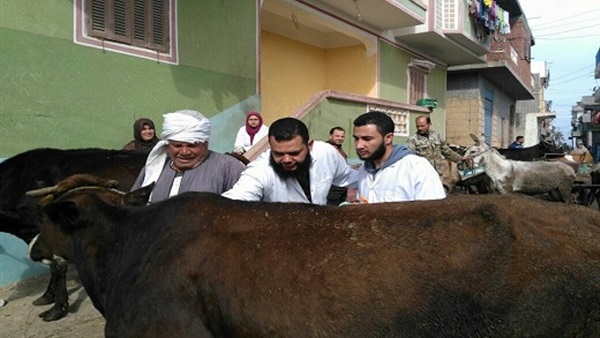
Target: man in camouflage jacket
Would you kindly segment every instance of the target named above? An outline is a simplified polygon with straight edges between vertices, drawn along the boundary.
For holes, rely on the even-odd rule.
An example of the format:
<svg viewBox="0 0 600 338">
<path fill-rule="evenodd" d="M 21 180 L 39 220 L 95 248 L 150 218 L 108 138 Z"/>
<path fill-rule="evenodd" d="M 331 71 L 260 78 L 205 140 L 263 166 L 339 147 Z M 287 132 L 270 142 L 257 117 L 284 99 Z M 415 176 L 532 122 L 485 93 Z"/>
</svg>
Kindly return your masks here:
<svg viewBox="0 0 600 338">
<path fill-rule="evenodd" d="M 440 175 L 444 183 L 446 179 L 448 168 L 448 163 L 445 163 L 445 158 L 456 163 L 461 162 L 462 156 L 451 149 L 438 133 L 430 129 L 431 125 L 430 117 L 421 115 L 415 119 L 417 129 L 416 133 L 408 139 L 407 146 L 417 155 L 426 157 Z M 444 173 L 446 170 L 446 176 Z"/>
</svg>

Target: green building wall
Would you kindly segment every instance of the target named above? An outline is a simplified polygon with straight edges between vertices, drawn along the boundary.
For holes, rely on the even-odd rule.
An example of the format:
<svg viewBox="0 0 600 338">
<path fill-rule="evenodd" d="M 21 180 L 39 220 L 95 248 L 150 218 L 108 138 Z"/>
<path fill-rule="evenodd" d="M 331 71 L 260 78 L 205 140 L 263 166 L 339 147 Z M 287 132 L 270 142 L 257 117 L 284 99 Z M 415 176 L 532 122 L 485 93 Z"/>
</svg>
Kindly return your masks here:
<svg viewBox="0 0 600 338">
<path fill-rule="evenodd" d="M 417 59 L 421 58 L 388 43 L 380 41 L 379 47 L 380 57 L 380 98 L 400 102 L 406 102 L 408 95 L 407 91 L 408 77 L 407 68 L 412 59 Z M 429 115 L 431 119 L 433 129 L 445 136 L 445 101 L 447 69 L 436 65 L 430 72 L 427 79 L 427 86 L 426 91 L 429 97 L 438 100 L 438 108 L 433 109 Z M 410 117 L 409 128 L 409 134 L 413 134 L 417 130 L 414 126 L 414 119 L 420 114 L 412 113 Z M 399 140 L 404 143 L 407 138 L 400 137 Z"/>
<path fill-rule="evenodd" d="M 132 124 L 138 117 L 149 117 L 155 121 L 159 132 L 163 113 L 182 109 L 195 109 L 221 124 L 213 128 L 211 148 L 231 149 L 235 132 L 243 124 L 245 109 L 259 109 L 260 105 L 256 85 L 256 3 L 252 1 L 226 0 L 213 1 L 180 0 L 177 4 L 179 65 L 173 65 L 75 44 L 73 40 L 74 1 L 46 0 L 0 0 L 0 157 L 9 157 L 26 150 L 42 147 L 52 147 L 65 149 L 89 147 L 118 148 L 132 139 Z"/>
<path fill-rule="evenodd" d="M 380 98 L 400 102 L 406 102 L 408 96 L 407 91 L 408 78 L 407 67 L 411 60 L 411 55 L 384 41 L 380 40 L 379 47 L 380 64 L 379 65 L 379 92 Z"/>
</svg>

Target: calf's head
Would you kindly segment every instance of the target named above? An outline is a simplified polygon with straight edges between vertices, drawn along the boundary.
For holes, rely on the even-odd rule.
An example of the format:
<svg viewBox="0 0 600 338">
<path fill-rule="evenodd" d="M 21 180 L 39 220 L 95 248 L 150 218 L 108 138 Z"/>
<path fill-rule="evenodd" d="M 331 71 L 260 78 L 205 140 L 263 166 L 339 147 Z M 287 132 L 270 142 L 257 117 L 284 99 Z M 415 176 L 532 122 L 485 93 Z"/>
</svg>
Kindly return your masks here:
<svg viewBox="0 0 600 338">
<path fill-rule="evenodd" d="M 103 179 L 89 175 L 74 175 L 60 182 L 57 186 L 39 191 L 27 192 L 33 196 L 45 196 L 42 200 L 40 207 L 42 212 L 42 224 L 40 233 L 30 244 L 29 252 L 31 260 L 49 263 L 50 260 L 69 260 L 69 244 L 72 236 L 75 232 L 82 231 L 107 217 L 113 217 L 128 207 L 146 205 L 153 185 L 147 186 L 133 192 L 126 193 L 113 189 L 114 181 Z"/>
</svg>

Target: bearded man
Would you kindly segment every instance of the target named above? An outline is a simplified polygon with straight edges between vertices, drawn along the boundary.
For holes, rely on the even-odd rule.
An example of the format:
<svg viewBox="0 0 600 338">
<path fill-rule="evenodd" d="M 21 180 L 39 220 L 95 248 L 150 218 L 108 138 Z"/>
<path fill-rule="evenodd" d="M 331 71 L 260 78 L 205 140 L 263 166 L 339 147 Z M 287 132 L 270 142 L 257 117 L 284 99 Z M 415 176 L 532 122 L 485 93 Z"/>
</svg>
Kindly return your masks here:
<svg viewBox="0 0 600 338">
<path fill-rule="evenodd" d="M 274 122 L 269 129 L 268 137 L 270 148 L 258 158 L 250 163 L 234 187 L 221 195 L 234 200 L 277 202 L 296 202 L 323 205 L 327 204 L 327 195 L 332 185 L 343 187 L 357 184 L 357 172 L 351 168 L 333 147 L 327 143 L 310 139 L 307 126 L 301 121 L 294 118 L 283 118 Z"/>
<path fill-rule="evenodd" d="M 405 145 L 393 145 L 394 129 L 394 124 L 392 119 L 384 113 L 371 111 L 356 118 L 353 123 L 353 136 L 357 155 L 364 161 L 364 165 L 359 169 L 358 184 L 358 195 L 360 200 L 371 203 L 442 199 L 446 197 L 444 188 L 437 172 L 427 159 L 413 154 Z"/>
</svg>

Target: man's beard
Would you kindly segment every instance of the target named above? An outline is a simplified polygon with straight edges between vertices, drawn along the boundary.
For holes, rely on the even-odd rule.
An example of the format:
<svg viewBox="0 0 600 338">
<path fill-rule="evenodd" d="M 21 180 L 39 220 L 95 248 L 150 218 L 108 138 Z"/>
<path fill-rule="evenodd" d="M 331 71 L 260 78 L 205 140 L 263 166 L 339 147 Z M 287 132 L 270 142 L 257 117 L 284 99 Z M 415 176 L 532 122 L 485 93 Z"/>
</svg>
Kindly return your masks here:
<svg viewBox="0 0 600 338">
<path fill-rule="evenodd" d="M 275 161 L 271 155 L 270 158 L 270 164 L 273 168 L 276 174 L 280 177 L 284 179 L 289 178 L 296 178 L 301 175 L 308 172 L 311 162 L 312 162 L 310 152 L 309 152 L 304 160 L 304 161 L 297 163 L 297 167 L 295 171 L 289 171 L 285 170 L 282 166 Z"/>
<path fill-rule="evenodd" d="M 357 154 L 361 160 L 365 161 L 369 160 L 370 161 L 374 161 L 380 159 L 385 155 L 386 149 L 386 148 L 383 142 L 382 142 L 378 148 L 371 156 L 364 158 L 359 155 L 357 151 Z"/>
</svg>

